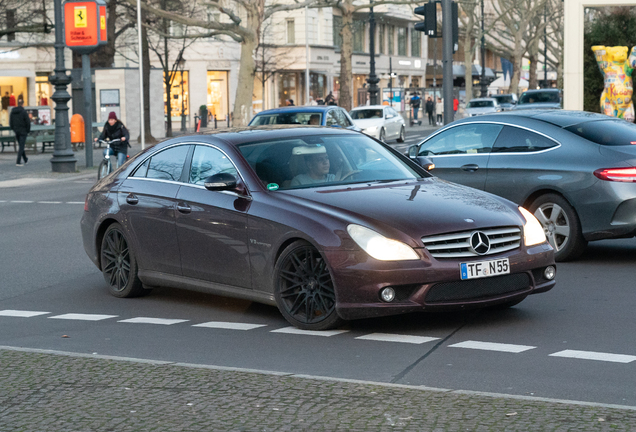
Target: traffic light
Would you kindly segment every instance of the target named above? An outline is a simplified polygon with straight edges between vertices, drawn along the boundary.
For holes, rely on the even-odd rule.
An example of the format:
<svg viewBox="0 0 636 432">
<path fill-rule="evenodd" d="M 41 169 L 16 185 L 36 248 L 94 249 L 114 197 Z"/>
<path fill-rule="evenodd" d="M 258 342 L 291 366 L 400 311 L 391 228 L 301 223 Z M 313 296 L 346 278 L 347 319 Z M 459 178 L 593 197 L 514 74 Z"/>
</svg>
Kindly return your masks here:
<svg viewBox="0 0 636 432">
<path fill-rule="evenodd" d="M 436 2 L 431 1 L 423 6 L 418 7 L 414 9 L 414 13 L 418 15 L 424 16 L 424 22 L 417 23 L 414 27 L 415 30 L 424 32 L 427 36 L 435 38 L 439 37 L 437 29 L 437 7 Z"/>
</svg>

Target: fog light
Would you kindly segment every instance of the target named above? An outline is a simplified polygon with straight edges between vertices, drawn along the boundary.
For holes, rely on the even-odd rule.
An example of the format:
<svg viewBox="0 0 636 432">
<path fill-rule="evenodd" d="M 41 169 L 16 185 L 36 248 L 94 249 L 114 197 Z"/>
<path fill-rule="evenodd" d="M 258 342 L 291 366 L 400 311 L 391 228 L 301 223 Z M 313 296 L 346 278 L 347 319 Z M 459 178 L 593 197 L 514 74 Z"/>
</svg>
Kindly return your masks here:
<svg viewBox="0 0 636 432">
<path fill-rule="evenodd" d="M 391 287 L 387 287 L 383 289 L 382 288 L 380 295 L 382 300 L 386 302 L 390 302 L 394 300 L 395 296 L 395 292 L 393 288 Z"/>
<path fill-rule="evenodd" d="M 554 279 L 556 272 L 556 270 L 554 266 L 548 266 L 544 271 L 544 276 L 547 280 L 551 280 Z"/>
</svg>

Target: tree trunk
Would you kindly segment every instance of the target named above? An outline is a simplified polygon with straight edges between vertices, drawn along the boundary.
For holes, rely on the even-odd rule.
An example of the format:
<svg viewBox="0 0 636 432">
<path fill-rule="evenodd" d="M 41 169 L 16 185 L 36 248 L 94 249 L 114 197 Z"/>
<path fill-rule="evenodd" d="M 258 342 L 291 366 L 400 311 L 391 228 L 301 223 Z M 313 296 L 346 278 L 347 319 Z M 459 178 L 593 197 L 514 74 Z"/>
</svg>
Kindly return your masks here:
<svg viewBox="0 0 636 432">
<path fill-rule="evenodd" d="M 170 73 L 169 60 L 169 49 L 168 38 L 164 36 L 163 41 L 164 48 L 163 53 L 163 81 L 165 85 L 166 99 L 166 137 L 173 137 L 172 124 L 172 116 L 171 103 L 172 97 L 171 93 L 172 77 Z M 163 26 L 162 31 L 164 35 L 167 35 L 169 31 L 169 20 L 163 17 L 162 22 Z M 161 0 L 161 8 L 165 10 L 167 6 L 167 0 Z"/>
<path fill-rule="evenodd" d="M 255 64 L 254 54 L 257 43 L 255 35 L 250 36 L 246 36 L 241 44 L 240 65 L 238 75 L 238 82 L 241 83 L 237 88 L 233 113 L 232 126 L 239 127 L 246 126 L 250 121 L 252 114 L 252 101 L 254 86 Z"/>
<path fill-rule="evenodd" d="M 517 35 L 515 38 L 515 47 L 512 53 L 513 72 L 510 83 L 509 93 L 515 94 L 519 94 L 519 83 L 522 66 L 523 50 L 521 46 L 521 36 Z"/>
<path fill-rule="evenodd" d="M 142 38 L 142 53 L 141 58 L 142 62 L 143 82 L 144 127 L 145 142 L 149 144 L 156 144 L 157 140 L 153 137 L 151 132 L 150 99 L 150 62 L 149 53 L 148 36 L 146 27 L 142 26 L 142 30 L 141 34 Z M 142 22 L 145 22 L 145 17 L 146 13 L 142 9 Z"/>
<path fill-rule="evenodd" d="M 538 59 L 536 54 L 529 57 L 529 78 L 528 83 L 529 81 L 528 89 L 534 89 L 538 88 L 538 84 L 537 65 Z"/>
<path fill-rule="evenodd" d="M 353 97 L 352 92 L 353 77 L 352 70 L 353 38 L 352 33 L 353 19 L 352 0 L 346 0 L 346 3 L 341 7 L 342 15 L 341 44 L 340 67 L 340 75 L 339 79 L 340 85 L 340 89 L 338 99 L 338 104 L 349 112 L 352 108 Z"/>
</svg>

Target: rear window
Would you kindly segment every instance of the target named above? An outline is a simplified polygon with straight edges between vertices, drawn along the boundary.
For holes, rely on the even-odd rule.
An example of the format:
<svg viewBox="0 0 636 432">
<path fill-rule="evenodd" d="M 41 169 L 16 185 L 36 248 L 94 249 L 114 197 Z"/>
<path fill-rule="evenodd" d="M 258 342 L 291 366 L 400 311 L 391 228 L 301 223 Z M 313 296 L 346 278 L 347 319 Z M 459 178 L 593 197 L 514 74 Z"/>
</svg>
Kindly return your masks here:
<svg viewBox="0 0 636 432">
<path fill-rule="evenodd" d="M 269 114 L 257 115 L 249 125 L 252 126 L 286 124 L 296 124 L 307 125 L 314 124 L 318 125 L 322 124 L 322 113 L 318 112 L 311 112 L 293 113 L 285 112 L 287 113 Z"/>
<path fill-rule="evenodd" d="M 355 110 L 350 112 L 351 117 L 354 119 L 379 119 L 383 118 L 383 109 L 363 109 L 361 110 Z"/>
<path fill-rule="evenodd" d="M 621 119 L 605 120 L 587 122 L 567 127 L 564 129 L 573 133 L 586 139 L 601 145 L 608 146 L 636 145 L 636 125 Z"/>
<path fill-rule="evenodd" d="M 503 95 L 499 96 L 493 96 L 493 98 L 497 100 L 500 104 L 505 103 L 507 103 L 512 104 L 514 101 L 512 95 Z"/>
<path fill-rule="evenodd" d="M 531 93 L 523 93 L 519 101 L 519 104 L 540 103 L 560 103 L 560 98 L 558 92 L 535 92 Z"/>
<path fill-rule="evenodd" d="M 491 107 L 495 106 L 493 101 L 472 101 L 468 104 L 467 108 L 484 108 Z"/>
</svg>

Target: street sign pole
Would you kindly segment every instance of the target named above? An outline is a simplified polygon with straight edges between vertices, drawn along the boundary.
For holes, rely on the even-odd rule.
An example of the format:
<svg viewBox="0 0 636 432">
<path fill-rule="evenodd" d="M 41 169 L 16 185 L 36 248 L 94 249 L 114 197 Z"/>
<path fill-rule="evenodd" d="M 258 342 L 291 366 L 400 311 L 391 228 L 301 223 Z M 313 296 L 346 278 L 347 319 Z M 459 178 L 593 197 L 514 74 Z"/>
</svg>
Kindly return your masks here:
<svg viewBox="0 0 636 432">
<path fill-rule="evenodd" d="M 442 28 L 443 44 L 443 87 L 444 123 L 445 125 L 453 121 L 454 117 L 453 102 L 453 76 L 452 67 L 453 45 L 452 5 L 450 0 L 442 0 L 442 10 L 443 24 Z"/>
<path fill-rule="evenodd" d="M 84 110 L 87 118 L 84 119 L 85 135 L 85 147 L 86 167 L 93 167 L 93 154 L 92 119 L 92 92 L 91 88 L 92 86 L 90 60 L 89 54 L 82 54 L 82 75 L 84 99 Z"/>
</svg>

